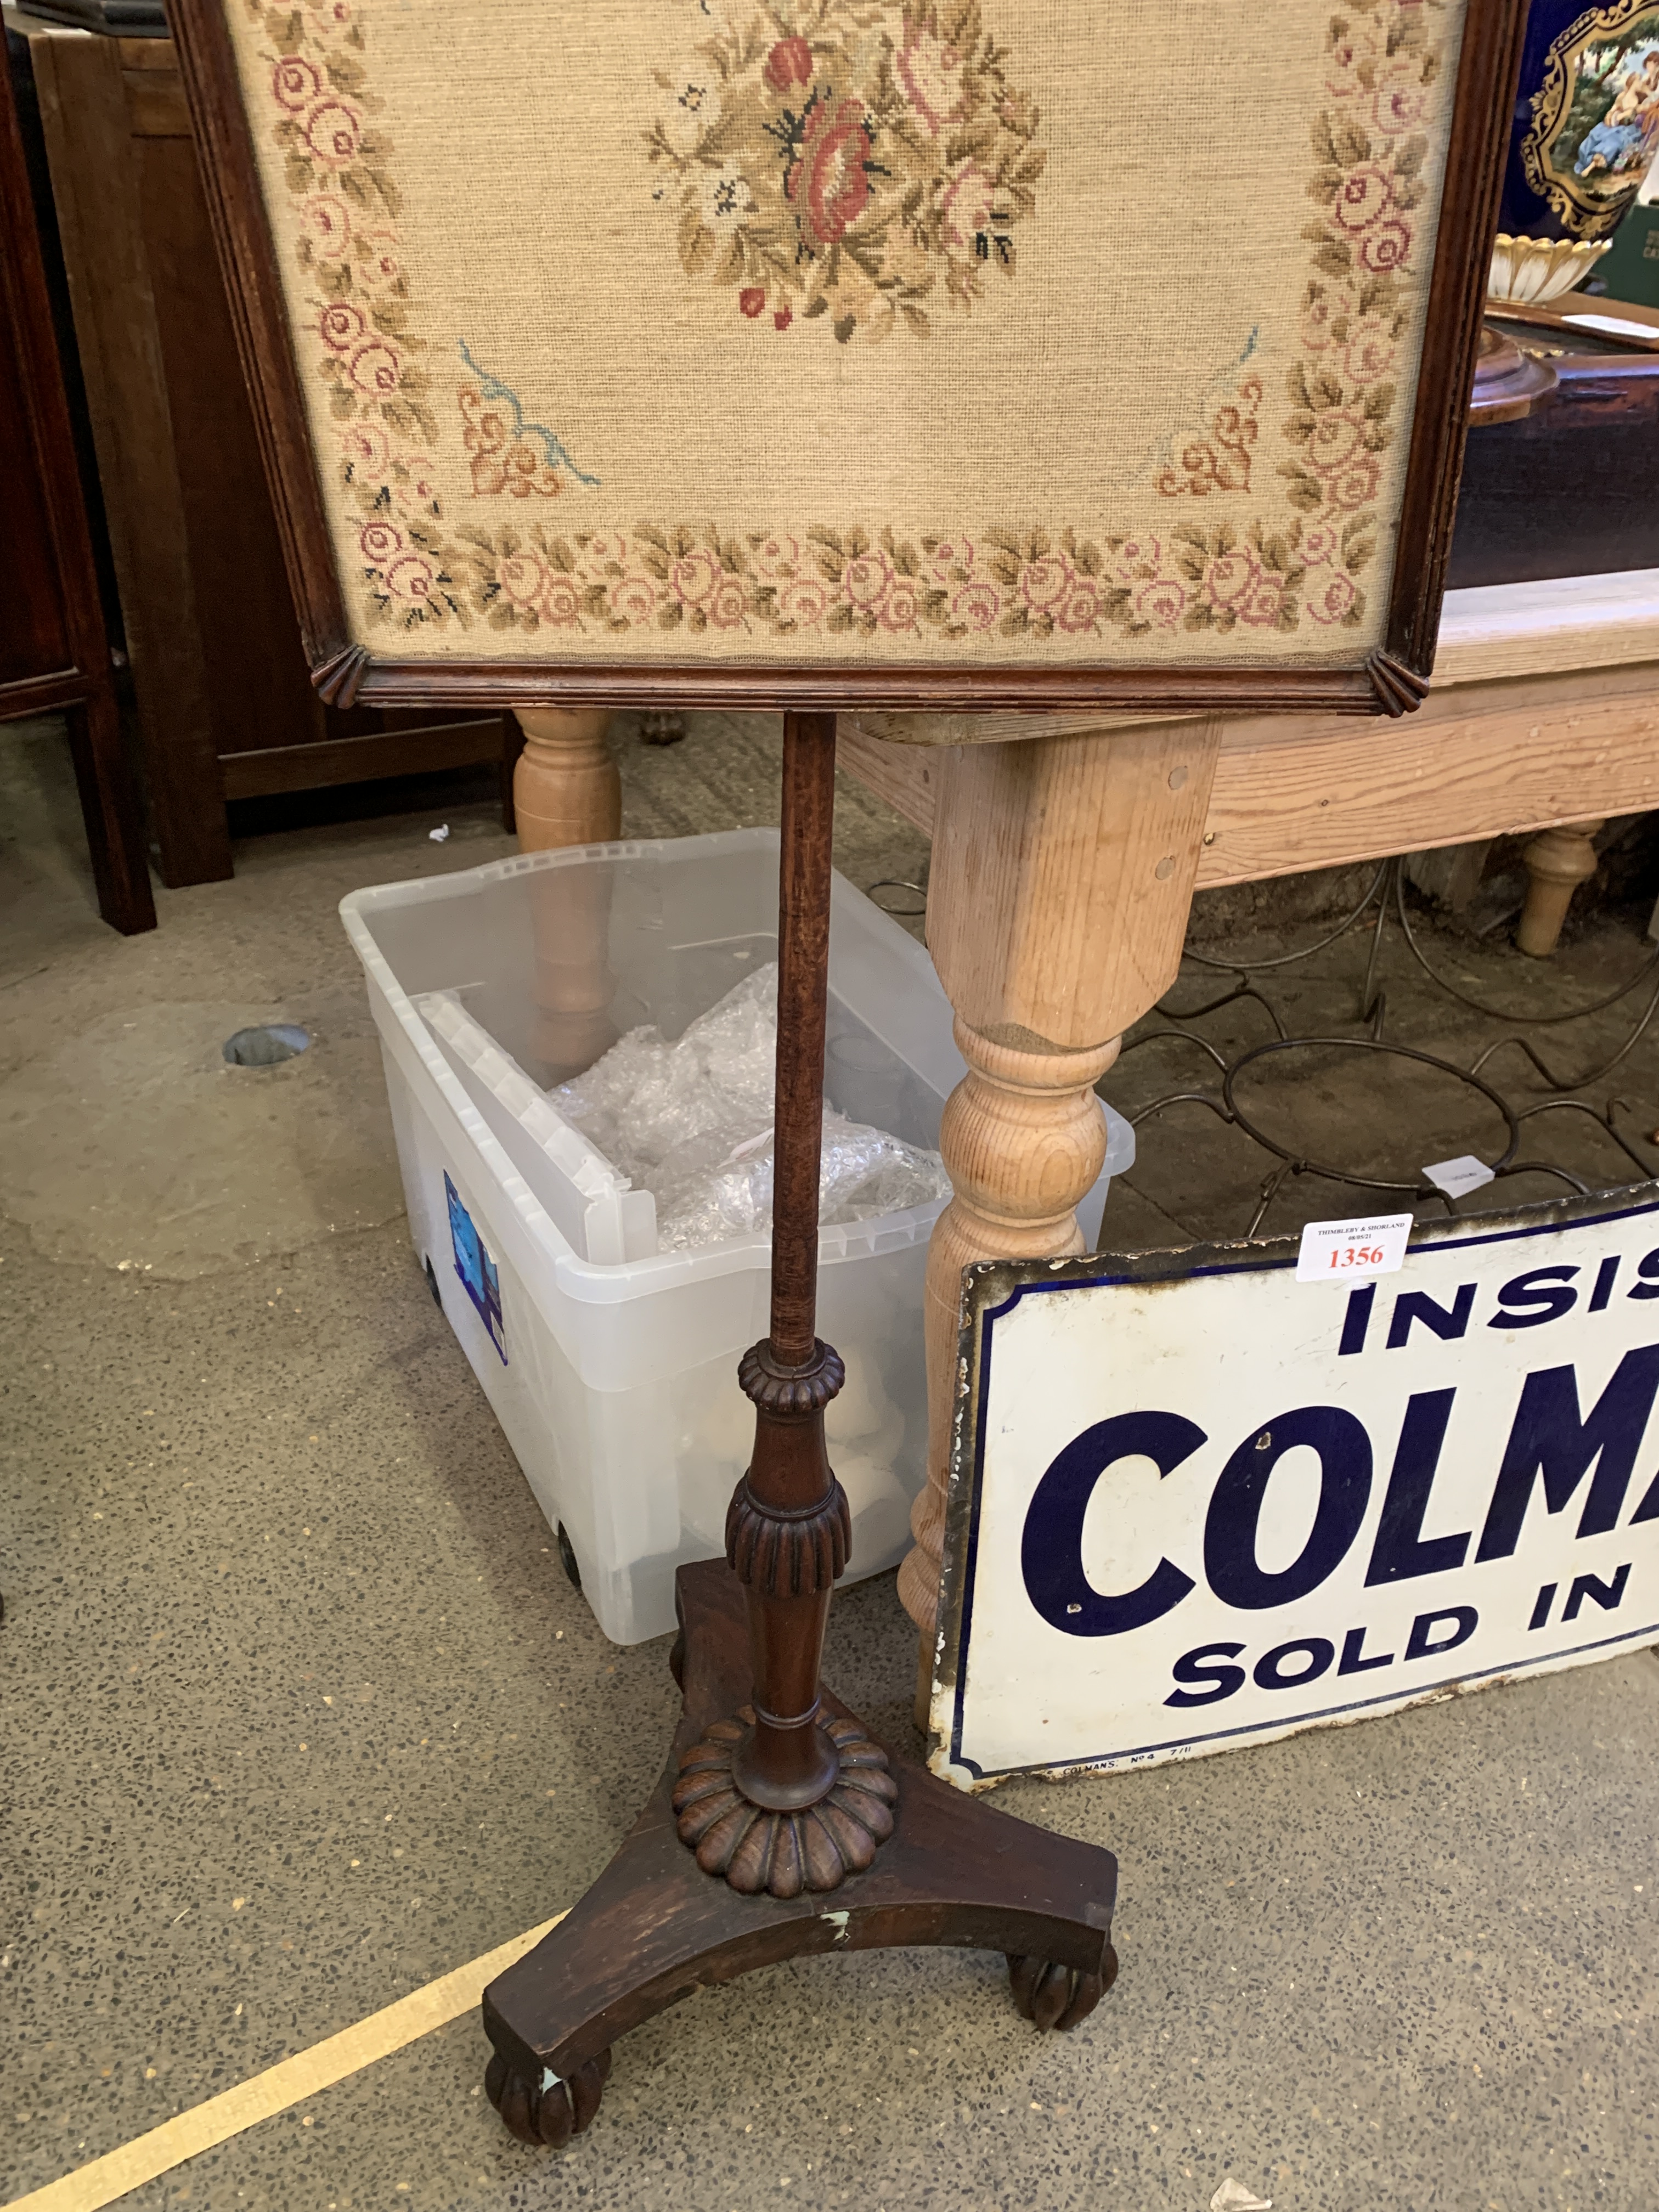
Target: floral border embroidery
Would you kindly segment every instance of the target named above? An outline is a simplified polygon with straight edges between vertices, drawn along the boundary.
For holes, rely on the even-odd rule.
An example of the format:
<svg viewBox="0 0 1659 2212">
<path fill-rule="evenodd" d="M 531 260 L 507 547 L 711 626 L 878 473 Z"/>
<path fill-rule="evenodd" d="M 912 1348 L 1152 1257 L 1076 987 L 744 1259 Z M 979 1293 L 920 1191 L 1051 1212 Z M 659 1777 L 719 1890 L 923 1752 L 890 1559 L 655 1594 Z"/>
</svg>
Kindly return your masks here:
<svg viewBox="0 0 1659 2212">
<path fill-rule="evenodd" d="M 1428 144 L 1419 128 L 1443 59 L 1427 23 L 1443 0 L 1355 0 L 1330 21 L 1326 44 L 1327 107 L 1313 125 L 1313 259 L 1283 431 L 1294 453 L 1278 466 L 1295 515 L 1284 527 L 1182 525 L 1158 538 L 1031 530 L 901 539 L 892 530 L 815 526 L 801 538 L 644 522 L 631 535 L 462 526 L 448 521 L 426 450 L 438 435 L 396 226 L 400 205 L 352 0 L 301 0 L 286 9 L 246 2 L 269 40 L 270 127 L 301 228 L 296 259 L 315 285 L 313 365 L 340 427 L 342 483 L 359 513 L 360 575 L 371 621 L 407 631 L 434 623 L 534 631 L 754 631 L 799 637 L 1056 638 L 1212 630 L 1358 625 L 1366 608 L 1359 576 L 1375 556 L 1380 460 L 1395 436 L 1398 350 L 1410 318 L 1414 232 Z M 564 475 L 584 479 L 550 432 L 541 445 L 507 387 L 481 375 L 458 391 L 475 493 L 552 496 Z M 1249 489 L 1255 377 L 1242 386 L 1237 423 L 1225 408 L 1183 459 L 1172 496 L 1234 495 Z M 487 403 L 506 394 L 514 426 L 487 420 Z M 936 11 L 906 0 L 906 19 L 934 23 Z"/>
</svg>

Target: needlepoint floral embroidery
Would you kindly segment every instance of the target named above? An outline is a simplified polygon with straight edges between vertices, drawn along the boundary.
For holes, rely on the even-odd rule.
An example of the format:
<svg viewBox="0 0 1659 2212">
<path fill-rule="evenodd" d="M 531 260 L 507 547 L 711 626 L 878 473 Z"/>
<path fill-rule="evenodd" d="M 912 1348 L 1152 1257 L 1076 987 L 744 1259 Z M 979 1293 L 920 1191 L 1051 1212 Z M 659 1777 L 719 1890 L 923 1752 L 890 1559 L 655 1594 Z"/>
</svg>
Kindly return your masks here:
<svg viewBox="0 0 1659 2212">
<path fill-rule="evenodd" d="M 679 259 L 687 273 L 728 289 L 742 315 L 780 332 L 823 319 L 840 342 L 885 337 L 900 326 L 925 337 L 939 303 L 966 311 L 983 299 L 990 279 L 1015 272 L 1017 228 L 1032 216 L 1047 155 L 1036 141 L 1039 112 L 1005 75 L 1005 54 L 986 27 L 979 0 L 787 0 L 760 11 L 730 0 L 725 18 L 679 78 L 657 71 L 666 111 L 647 136 L 648 155 L 667 175 L 657 196 L 678 221 Z"/>
<path fill-rule="evenodd" d="M 1250 489 L 1252 452 L 1259 435 L 1258 410 L 1264 393 L 1261 377 L 1252 374 L 1239 383 L 1235 397 L 1216 408 L 1206 434 L 1182 444 L 1178 464 L 1167 466 L 1158 474 L 1156 488 L 1164 497 L 1207 496 L 1212 491 L 1231 492 Z"/>
<path fill-rule="evenodd" d="M 347 583 L 370 623 L 401 631 L 486 625 L 557 653 L 562 640 L 691 636 L 740 653 L 748 640 L 814 652 L 908 638 L 932 650 L 988 640 L 1075 648 L 1101 637 L 1322 632 L 1362 623 L 1386 464 L 1396 438 L 1420 268 L 1429 120 L 1440 108 L 1439 0 L 1344 0 L 1325 33 L 1322 106 L 1312 126 L 1309 270 L 1289 368 L 1237 364 L 1198 431 L 1180 434 L 1141 491 L 1164 508 L 1158 532 L 974 519 L 970 485 L 934 529 L 900 531 L 880 519 L 758 517 L 756 528 L 700 519 L 582 518 L 599 483 L 454 334 L 436 333 L 407 268 L 393 152 L 355 0 L 247 1 L 276 185 L 289 198 L 295 345 L 332 422 L 346 515 L 336 508 Z M 1016 235 L 1037 213 L 1040 117 L 992 33 L 1010 0 L 696 0 L 677 12 L 711 29 L 647 139 L 658 204 L 672 215 L 684 270 L 726 294 L 734 326 L 768 347 L 820 325 L 843 343 L 943 329 L 945 314 L 979 313 L 1017 271 Z M 435 360 L 459 362 L 447 430 L 432 410 Z"/>
</svg>

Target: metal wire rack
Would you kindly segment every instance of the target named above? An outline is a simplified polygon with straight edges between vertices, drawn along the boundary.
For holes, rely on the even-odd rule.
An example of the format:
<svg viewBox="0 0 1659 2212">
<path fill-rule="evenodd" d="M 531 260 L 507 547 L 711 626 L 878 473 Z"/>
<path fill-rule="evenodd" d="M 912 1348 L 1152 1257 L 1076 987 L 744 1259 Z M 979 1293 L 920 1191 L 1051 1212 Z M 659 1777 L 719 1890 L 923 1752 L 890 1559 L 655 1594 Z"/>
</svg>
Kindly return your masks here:
<svg viewBox="0 0 1659 2212">
<path fill-rule="evenodd" d="M 1610 1095 L 1602 1109 L 1571 1094 L 1598 1085 L 1626 1060 L 1650 1026 L 1659 1003 L 1659 946 L 1646 956 L 1616 989 L 1564 1012 L 1540 1016 L 1495 1006 L 1462 990 L 1432 964 L 1412 925 L 1401 860 L 1382 862 L 1364 897 L 1349 915 L 1311 945 L 1264 960 L 1220 957 L 1188 949 L 1187 961 L 1236 978 L 1231 988 L 1200 1006 L 1181 1010 L 1163 1001 L 1155 1011 L 1171 1025 L 1146 1031 L 1127 1042 L 1121 1057 L 1175 1042 L 1200 1052 L 1213 1065 L 1219 1090 L 1172 1090 L 1129 1116 L 1135 1127 L 1179 1105 L 1199 1105 L 1245 1135 L 1275 1162 L 1264 1179 L 1245 1236 L 1255 1237 L 1279 1192 L 1308 1176 L 1394 1199 L 1402 1206 L 1437 1200 L 1453 1216 L 1469 1208 L 1425 1177 L 1404 1180 L 1358 1171 L 1284 1145 L 1239 1103 L 1239 1081 L 1253 1067 L 1279 1056 L 1320 1049 L 1385 1055 L 1435 1070 L 1476 1092 L 1502 1118 L 1507 1139 L 1498 1157 L 1484 1162 L 1496 1181 L 1528 1173 L 1554 1177 L 1583 1196 L 1599 1188 L 1557 1161 L 1522 1155 L 1523 1129 L 1547 1115 L 1586 1116 L 1647 1182 L 1656 1170 L 1619 1129 L 1615 1116 L 1632 1111 L 1634 1101 Z M 1510 1025 L 1511 1033 L 1486 1046 L 1467 1069 L 1437 1054 L 1384 1036 L 1388 1000 L 1377 981 L 1384 942 L 1391 920 L 1419 969 L 1440 992 L 1475 1014 Z M 1376 914 L 1357 1016 L 1364 1035 L 1290 1035 L 1276 1007 L 1254 979 L 1304 963 L 1355 932 L 1375 907 Z M 1572 1074 L 1555 1069 L 1522 1032 L 1554 1028 L 1605 1012 L 1646 987 L 1641 1009 L 1617 1050 L 1593 1067 Z M 1230 1056 L 1189 1025 L 1247 1000 L 1261 1006 L 1275 1033 L 1269 1041 Z M 1513 1049 L 1526 1056 L 1552 1096 L 1518 1109 L 1483 1072 L 1499 1054 Z"/>
</svg>

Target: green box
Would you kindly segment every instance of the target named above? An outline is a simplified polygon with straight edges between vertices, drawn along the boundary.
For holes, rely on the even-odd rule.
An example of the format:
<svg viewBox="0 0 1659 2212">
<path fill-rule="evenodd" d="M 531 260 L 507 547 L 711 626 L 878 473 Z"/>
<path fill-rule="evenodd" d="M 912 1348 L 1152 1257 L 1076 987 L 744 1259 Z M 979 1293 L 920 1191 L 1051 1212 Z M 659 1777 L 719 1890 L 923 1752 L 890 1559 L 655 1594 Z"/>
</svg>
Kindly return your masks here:
<svg viewBox="0 0 1659 2212">
<path fill-rule="evenodd" d="M 1606 286 L 1607 298 L 1659 309 L 1659 201 L 1650 201 L 1645 196 L 1655 189 L 1655 179 L 1650 174 L 1638 201 L 1617 230 L 1608 253 L 1596 264 L 1595 274 Z"/>
</svg>

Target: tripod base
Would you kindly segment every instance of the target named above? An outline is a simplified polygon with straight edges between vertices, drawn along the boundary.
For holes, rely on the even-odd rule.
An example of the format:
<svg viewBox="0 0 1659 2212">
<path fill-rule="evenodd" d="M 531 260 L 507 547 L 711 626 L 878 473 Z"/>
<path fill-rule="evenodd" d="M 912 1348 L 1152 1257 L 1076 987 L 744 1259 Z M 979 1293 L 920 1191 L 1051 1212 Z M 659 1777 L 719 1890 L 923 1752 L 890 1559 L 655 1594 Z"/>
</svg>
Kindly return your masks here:
<svg viewBox="0 0 1659 2212">
<path fill-rule="evenodd" d="M 742 1585 L 722 1560 L 680 1569 L 676 1587 L 682 1630 L 674 1660 L 684 1706 L 665 1772 L 630 1833 L 594 1887 L 547 1937 L 483 1992 L 483 2023 L 495 2052 L 485 2081 L 492 2101 L 520 2140 L 562 2147 L 597 2113 L 616 2039 L 682 1999 L 754 1969 L 810 1954 L 927 1944 L 1000 1950 L 1009 1958 L 1015 2003 L 1039 2028 L 1070 2027 L 1086 2016 L 1116 1976 L 1109 1936 L 1117 1866 L 1112 1853 L 1030 1826 L 953 1789 L 891 1752 L 893 1829 L 867 1865 L 829 1893 L 744 1895 L 703 1870 L 678 1833 L 672 1800 L 684 1758 L 750 1695 L 750 1659 Z M 832 1726 L 854 1717 L 826 1689 L 824 1717 Z"/>
</svg>

